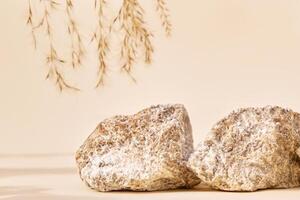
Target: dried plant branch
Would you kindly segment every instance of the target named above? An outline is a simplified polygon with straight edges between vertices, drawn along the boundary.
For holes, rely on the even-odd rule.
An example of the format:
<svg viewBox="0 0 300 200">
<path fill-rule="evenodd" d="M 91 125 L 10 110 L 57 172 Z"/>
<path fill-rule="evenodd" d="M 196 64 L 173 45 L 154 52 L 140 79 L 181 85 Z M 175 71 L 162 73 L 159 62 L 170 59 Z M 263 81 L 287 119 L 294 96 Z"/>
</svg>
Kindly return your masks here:
<svg viewBox="0 0 300 200">
<path fill-rule="evenodd" d="M 107 55 L 109 51 L 107 31 L 108 27 L 105 22 L 104 11 L 104 9 L 106 5 L 106 0 L 95 0 L 95 8 L 97 11 L 98 22 L 96 31 L 94 32 L 92 37 L 92 41 L 96 41 L 97 45 L 98 57 L 98 63 L 99 61 L 98 68 L 98 80 L 96 86 L 97 87 L 104 85 L 104 78 L 106 74 L 107 70 Z"/>
<path fill-rule="evenodd" d="M 33 41 L 34 46 L 35 50 L 37 48 L 37 44 L 35 32 L 34 27 L 33 16 L 33 12 L 31 0 L 28 0 L 28 15 L 26 24 L 30 26 L 31 28 L 31 34 Z"/>
<path fill-rule="evenodd" d="M 74 8 L 73 4 L 73 0 L 66 0 L 66 13 L 68 20 L 68 25 L 67 23 L 68 30 L 71 40 L 71 61 L 73 68 L 74 68 L 81 65 L 82 63 L 82 58 L 84 55 L 84 46 L 82 40 L 81 34 L 79 33 L 78 26 L 73 16 L 73 8 Z"/>
<path fill-rule="evenodd" d="M 144 19 L 144 11 L 137 0 L 124 0 L 121 8 L 119 11 L 118 15 L 113 22 L 119 21 L 121 25 L 121 30 L 123 31 L 123 35 L 121 51 L 121 56 L 124 60 L 124 65 L 123 63 L 122 69 L 124 70 L 132 77 L 131 73 L 133 65 L 138 59 L 137 55 L 140 48 L 144 57 L 144 61 L 147 63 L 151 63 L 152 60 L 153 48 L 151 41 L 152 34 L 146 27 Z"/>
<path fill-rule="evenodd" d="M 158 13 L 159 13 L 162 24 L 163 27 L 167 36 L 170 36 L 171 34 L 172 29 L 172 25 L 170 19 L 169 11 L 166 4 L 165 0 L 156 0 L 157 5 L 156 8 Z"/>
<path fill-rule="evenodd" d="M 120 68 L 124 71 L 135 81 L 132 75 L 132 71 L 135 63 L 139 61 L 142 56 L 144 63 L 151 63 L 153 53 L 152 34 L 147 26 L 144 18 L 145 12 L 140 4 L 140 0 L 123 0 L 122 5 L 117 14 L 112 21 L 108 23 L 106 10 L 107 4 L 107 0 L 94 0 L 94 6 L 97 12 L 97 27 L 92 36 L 92 40 L 97 44 L 97 53 L 99 62 L 98 67 L 98 78 L 96 87 L 104 85 L 108 67 L 108 53 L 110 52 L 111 34 L 118 34 L 121 46 L 120 49 L 121 62 L 123 62 Z M 54 34 L 51 18 L 53 11 L 61 7 L 61 1 L 55 0 L 35 0 L 39 5 L 43 16 L 39 16 L 33 12 L 32 6 L 33 0 L 28 0 L 28 10 L 27 25 L 31 27 L 31 32 L 34 43 L 36 49 L 36 32 L 39 30 L 44 30 L 48 39 L 49 47 L 49 51 L 47 57 L 47 63 L 49 70 L 48 74 L 46 78 L 54 80 L 60 90 L 67 89 L 79 90 L 72 86 L 65 81 L 64 75 L 60 69 L 64 66 L 66 62 L 58 53 L 53 40 Z M 64 0 L 66 9 L 62 9 L 67 19 L 67 28 L 71 44 L 71 63 L 74 68 L 81 65 L 84 54 L 84 47 L 79 28 L 74 16 L 74 0 Z M 156 8 L 162 22 L 162 25 L 167 35 L 171 35 L 172 26 L 170 21 L 169 12 L 165 0 L 155 0 L 157 5 Z M 119 31 L 114 31 L 115 26 L 119 27 Z"/>
<path fill-rule="evenodd" d="M 79 89 L 67 83 L 65 79 L 63 74 L 59 71 L 59 67 L 58 66 L 65 63 L 66 62 L 59 57 L 58 57 L 57 53 L 55 49 L 51 44 L 49 54 L 47 57 L 47 64 L 49 69 L 47 74 L 46 79 L 52 79 L 61 91 L 62 91 L 65 89 L 71 89 L 77 91 L 79 91 Z"/>
<path fill-rule="evenodd" d="M 60 4 L 57 2 L 53 0 L 40 0 L 39 3 L 40 3 L 42 8 L 43 8 L 43 13 L 41 17 L 38 21 L 36 25 L 34 25 L 32 18 L 33 14 L 31 1 L 29 1 L 29 15 L 27 23 L 32 27 L 32 34 L 36 33 L 35 32 L 36 30 L 45 28 L 46 35 L 48 39 L 49 46 L 49 50 L 48 54 L 46 58 L 46 62 L 48 67 L 48 72 L 46 78 L 46 79 L 50 79 L 53 80 L 60 90 L 67 89 L 79 90 L 67 83 L 62 72 L 59 71 L 59 66 L 63 65 L 65 62 L 59 55 L 58 57 L 57 51 L 55 47 L 53 39 L 54 35 L 52 26 L 51 21 L 51 13 L 52 11 L 57 9 L 57 8 Z M 36 45 L 36 39 L 34 34 L 35 43 L 35 47 Z"/>
</svg>

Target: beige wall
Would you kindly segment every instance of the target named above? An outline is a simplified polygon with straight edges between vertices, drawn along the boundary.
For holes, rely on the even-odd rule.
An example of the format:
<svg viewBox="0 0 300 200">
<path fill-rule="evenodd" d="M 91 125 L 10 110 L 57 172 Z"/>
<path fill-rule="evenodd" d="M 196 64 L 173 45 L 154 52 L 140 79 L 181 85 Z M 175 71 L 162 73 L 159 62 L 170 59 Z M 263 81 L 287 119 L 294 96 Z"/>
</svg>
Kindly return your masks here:
<svg viewBox="0 0 300 200">
<path fill-rule="evenodd" d="M 280 105 L 300 111 L 300 79 L 300 1 L 292 0 L 168 0 L 174 26 L 173 36 L 169 39 L 164 38 L 153 10 L 148 13 L 148 20 L 156 35 L 154 64 L 150 66 L 138 65 L 134 73 L 138 81 L 136 85 L 130 82 L 126 76 L 112 72 L 105 88 L 93 90 L 96 59 L 92 55 L 92 47 L 86 47 L 90 52 L 83 68 L 79 70 L 81 77 L 74 82 L 83 86 L 83 91 L 77 94 L 71 92 L 59 93 L 50 82 L 44 80 L 46 69 L 43 63 L 43 47 L 36 53 L 32 48 L 30 35 L 24 21 L 26 14 L 27 0 L 1 0 L 0 5 L 0 113 L 0 153 L 41 153 L 74 152 L 76 149 L 101 120 L 111 115 L 133 113 L 148 105 L 162 103 L 183 103 L 189 111 L 194 131 L 195 144 L 200 140 L 214 123 L 233 109 L 244 106 Z M 83 13 L 89 5 L 88 1 L 81 1 L 81 20 L 85 22 L 83 26 L 87 31 L 92 29 L 92 24 L 89 19 L 90 13 Z M 153 5 L 147 0 L 142 2 L 150 11 Z"/>
</svg>

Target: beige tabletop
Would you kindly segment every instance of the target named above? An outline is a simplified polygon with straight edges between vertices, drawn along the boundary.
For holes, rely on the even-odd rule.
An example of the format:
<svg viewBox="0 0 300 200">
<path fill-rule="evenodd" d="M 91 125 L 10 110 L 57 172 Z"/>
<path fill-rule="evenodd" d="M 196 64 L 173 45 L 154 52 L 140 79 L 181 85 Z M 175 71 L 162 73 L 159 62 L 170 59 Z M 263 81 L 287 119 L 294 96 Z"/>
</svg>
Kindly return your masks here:
<svg viewBox="0 0 300 200">
<path fill-rule="evenodd" d="M 200 187 L 190 190 L 179 190 L 155 192 L 110 192 L 102 193 L 91 190 L 82 183 L 77 173 L 73 157 L 74 156 L 66 154 L 62 155 L 57 154 L 47 155 L 0 155 L 0 199 L 11 200 L 77 200 L 81 199 L 85 200 L 124 199 L 135 199 L 139 200 L 148 199 L 155 199 L 159 200 L 168 199 L 172 200 L 179 199 L 229 199 L 273 199 L 271 200 L 280 199 L 298 200 L 300 195 L 300 188 L 288 189 L 264 190 L 256 192 L 224 192 L 207 189 Z"/>
</svg>

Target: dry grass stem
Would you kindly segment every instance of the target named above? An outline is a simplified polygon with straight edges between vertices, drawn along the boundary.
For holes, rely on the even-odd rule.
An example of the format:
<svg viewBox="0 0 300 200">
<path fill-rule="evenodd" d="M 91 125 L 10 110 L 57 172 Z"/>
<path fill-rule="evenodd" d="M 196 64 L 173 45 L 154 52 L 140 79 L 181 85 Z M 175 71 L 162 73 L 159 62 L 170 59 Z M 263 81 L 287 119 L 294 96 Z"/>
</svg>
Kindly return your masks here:
<svg viewBox="0 0 300 200">
<path fill-rule="evenodd" d="M 169 11 L 166 4 L 165 0 L 156 0 L 157 5 L 156 8 L 158 13 L 159 13 L 162 24 L 163 27 L 167 36 L 170 36 L 171 34 L 172 29 L 172 25 L 170 19 Z"/>
<path fill-rule="evenodd" d="M 71 42 L 71 61 L 73 68 L 80 66 L 82 63 L 82 58 L 84 55 L 84 46 L 82 40 L 81 34 L 79 32 L 78 26 L 73 16 L 73 8 L 74 10 L 73 0 L 66 0 L 66 12 L 68 20 L 67 29 L 68 27 L 68 32 L 70 36 Z"/>
<path fill-rule="evenodd" d="M 33 12 L 31 0 L 28 0 L 28 12 L 27 23 L 26 21 L 27 25 L 29 25 L 31 28 L 31 35 L 33 40 L 33 44 L 35 49 L 37 48 L 37 44 L 35 32 L 34 27 L 35 27 L 33 21 Z"/>
<path fill-rule="evenodd" d="M 135 81 L 132 72 L 134 66 L 141 58 L 146 63 L 151 63 L 154 50 L 152 40 L 153 35 L 147 26 L 144 16 L 145 12 L 140 3 L 140 0 L 123 0 L 121 7 L 115 17 L 113 15 L 110 22 L 108 19 L 107 4 L 108 0 L 94 0 L 94 6 L 97 12 L 97 22 L 96 29 L 92 35 L 92 41 L 96 43 L 97 47 L 97 53 L 99 62 L 98 67 L 98 75 L 96 87 L 99 87 L 105 84 L 105 79 L 108 69 L 108 54 L 110 50 L 111 39 L 113 34 L 117 35 L 121 46 L 119 50 L 122 64 L 120 68 L 124 71 Z M 35 49 L 37 45 L 37 39 L 36 35 L 39 30 L 45 31 L 46 37 L 49 44 L 49 51 L 47 57 L 48 73 L 46 78 L 53 80 L 60 90 L 69 89 L 79 90 L 66 82 L 61 68 L 67 63 L 58 53 L 58 49 L 55 48 L 54 39 L 54 27 L 51 18 L 54 11 L 60 11 L 64 12 L 67 19 L 66 25 L 70 39 L 71 47 L 70 53 L 71 65 L 75 68 L 81 65 L 84 54 L 84 45 L 78 24 L 74 16 L 74 0 L 28 0 L 28 10 L 27 25 L 31 27 L 31 33 Z M 171 34 L 172 26 L 170 21 L 169 12 L 165 0 L 154 0 L 156 3 L 156 8 L 167 36 Z M 33 9 L 33 1 L 38 5 L 41 15 L 36 14 Z M 64 2 L 64 9 L 60 9 L 62 5 L 61 2 Z M 119 30 L 115 31 L 116 26 Z"/>
<path fill-rule="evenodd" d="M 97 87 L 104 85 L 104 79 L 107 72 L 107 55 L 109 51 L 107 31 L 109 27 L 106 21 L 105 20 L 104 9 L 106 6 L 106 0 L 95 0 L 95 8 L 97 11 L 97 18 L 98 16 L 97 22 L 98 22 L 96 30 L 93 34 L 92 39 L 93 42 L 94 40 L 97 44 L 98 58 L 98 79 L 96 84 L 96 88 Z"/>
<path fill-rule="evenodd" d="M 151 41 L 152 34 L 146 27 L 144 19 L 144 11 L 137 0 L 124 0 L 121 9 L 120 9 L 117 17 L 115 18 L 114 23 L 118 21 L 121 25 L 121 29 L 123 33 L 121 51 L 121 56 L 125 63 L 122 65 L 122 69 L 129 74 L 131 78 L 133 78 L 131 74 L 132 68 L 133 68 L 133 64 L 137 61 L 138 57 L 139 50 L 141 50 L 145 63 L 151 63 L 152 60 L 153 48 Z"/>
<path fill-rule="evenodd" d="M 64 75 L 59 69 L 64 65 L 65 61 L 59 56 L 55 47 L 54 40 L 54 33 L 51 21 L 51 15 L 53 11 L 57 9 L 60 4 L 53 0 L 39 0 L 39 7 L 42 8 L 42 15 L 37 21 L 34 25 L 33 18 L 33 13 L 32 4 L 29 0 L 29 11 L 27 23 L 32 27 L 32 34 L 34 38 L 34 43 L 36 48 L 36 42 L 35 31 L 40 29 L 45 31 L 49 45 L 47 54 L 46 61 L 48 68 L 48 72 L 45 79 L 52 79 L 61 91 L 64 89 L 68 89 L 79 90 L 65 81 Z M 37 14 L 35 17 L 38 18 Z"/>
</svg>

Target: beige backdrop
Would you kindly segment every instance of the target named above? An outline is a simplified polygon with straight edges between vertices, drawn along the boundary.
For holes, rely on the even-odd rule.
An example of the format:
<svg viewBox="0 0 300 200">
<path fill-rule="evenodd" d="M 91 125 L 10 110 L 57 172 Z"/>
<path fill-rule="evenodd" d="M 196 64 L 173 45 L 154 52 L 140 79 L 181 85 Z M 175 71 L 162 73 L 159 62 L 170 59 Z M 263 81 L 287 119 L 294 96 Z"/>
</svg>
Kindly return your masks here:
<svg viewBox="0 0 300 200">
<path fill-rule="evenodd" d="M 78 93 L 71 92 L 59 93 L 50 81 L 45 81 L 46 69 L 43 58 L 44 51 L 42 43 L 38 52 L 33 51 L 29 28 L 25 26 L 27 0 L 1 0 L 0 5 L 0 100 L 0 153 L 18 154 L 37 153 L 72 153 L 77 148 L 102 119 L 113 115 L 133 113 L 151 104 L 168 103 L 182 103 L 187 107 L 192 121 L 195 143 L 200 140 L 214 123 L 235 108 L 247 106 L 279 105 L 300 111 L 300 69 L 300 1 L 294 0 L 186 0 L 168 0 L 174 27 L 173 36 L 167 40 L 164 36 L 150 0 L 141 1 L 148 12 L 147 18 L 155 36 L 155 53 L 154 62 L 152 66 L 137 65 L 134 74 L 139 83 L 133 84 L 124 74 L 120 74 L 116 68 L 112 69 L 105 88 L 95 90 L 91 89 L 95 82 L 96 60 L 93 55 L 93 46 L 86 46 L 89 53 L 83 66 L 74 77 L 80 77 L 72 81 L 82 86 L 83 91 Z M 78 1 L 80 5 L 80 21 L 86 33 L 93 30 L 89 8 L 91 0 Z"/>
</svg>

